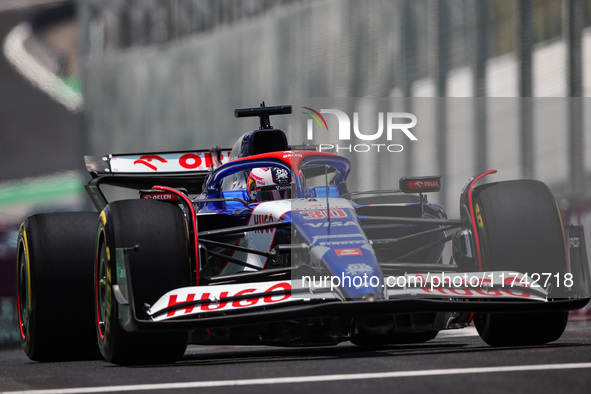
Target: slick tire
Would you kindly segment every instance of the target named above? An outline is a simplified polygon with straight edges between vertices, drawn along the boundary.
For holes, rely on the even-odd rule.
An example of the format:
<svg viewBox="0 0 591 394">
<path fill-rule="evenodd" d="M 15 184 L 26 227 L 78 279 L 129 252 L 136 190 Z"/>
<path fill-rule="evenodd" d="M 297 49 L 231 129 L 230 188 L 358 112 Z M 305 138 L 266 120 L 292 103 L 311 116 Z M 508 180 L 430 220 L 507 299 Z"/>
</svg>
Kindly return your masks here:
<svg viewBox="0 0 591 394">
<path fill-rule="evenodd" d="M 25 352 L 32 361 L 64 361 L 100 358 L 95 335 L 93 310 L 94 298 L 92 280 L 95 249 L 95 235 L 98 213 L 88 212 L 39 214 L 27 217 L 21 226 L 18 237 L 17 262 L 17 300 L 21 342 Z"/>
<path fill-rule="evenodd" d="M 129 250 L 128 255 L 130 271 L 125 274 L 131 276 L 134 303 L 137 317 L 144 320 L 144 304 L 152 304 L 167 292 L 173 289 L 188 286 L 190 282 L 190 269 L 185 220 L 179 207 L 170 203 L 147 200 L 125 200 L 111 203 L 101 213 L 98 227 L 97 256 L 95 261 L 96 333 L 100 350 L 104 358 L 111 363 L 127 365 L 170 363 L 180 359 L 186 350 L 188 333 L 186 331 L 157 333 L 128 332 L 122 326 L 130 317 L 128 308 L 121 308 L 115 296 L 113 286 L 126 279 L 122 276 L 119 280 L 121 263 L 116 261 L 117 248 L 132 248 L 138 246 L 138 250 Z"/>
<path fill-rule="evenodd" d="M 532 180 L 518 180 L 486 184 L 474 189 L 474 208 L 481 251 L 483 271 L 513 271 L 531 274 L 551 273 L 563 277 L 567 267 L 563 228 L 559 212 L 552 193 L 544 183 Z M 529 313 L 497 313 L 475 314 L 474 323 L 481 338 L 491 346 L 539 345 L 557 340 L 563 333 L 567 322 L 568 312 L 564 311 Z"/>
</svg>

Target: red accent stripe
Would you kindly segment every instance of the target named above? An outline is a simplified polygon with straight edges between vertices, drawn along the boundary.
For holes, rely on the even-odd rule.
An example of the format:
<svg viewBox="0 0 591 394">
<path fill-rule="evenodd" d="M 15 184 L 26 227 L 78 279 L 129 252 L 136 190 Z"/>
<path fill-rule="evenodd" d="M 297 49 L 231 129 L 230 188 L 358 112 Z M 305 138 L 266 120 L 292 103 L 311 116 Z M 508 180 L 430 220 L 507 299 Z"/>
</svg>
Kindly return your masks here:
<svg viewBox="0 0 591 394">
<path fill-rule="evenodd" d="M 17 296 L 18 306 L 17 304 L 18 310 L 19 326 L 21 338 L 23 340 L 27 339 L 23 330 L 23 322 L 21 314 L 21 301 L 20 296 L 21 295 Z M 19 286 L 17 283 L 17 291 L 20 291 Z"/>
<path fill-rule="evenodd" d="M 105 338 L 100 326 L 100 321 L 99 298 L 99 286 L 100 286 L 98 282 L 99 278 L 99 263 L 98 259 L 100 258 L 99 255 L 100 251 L 97 249 L 95 257 L 95 265 L 96 269 L 94 275 L 94 287 L 95 291 L 94 294 L 95 302 L 96 324 L 98 334 L 101 339 Z M 106 233 L 105 238 L 104 242 L 106 242 Z M 99 243 L 97 243 L 97 247 L 98 248 Z"/>
<path fill-rule="evenodd" d="M 199 259 L 200 258 L 199 254 L 198 231 L 197 220 L 196 215 L 193 204 L 187 196 L 183 193 L 173 188 L 168 187 L 164 186 L 159 186 L 157 185 L 153 187 L 153 189 L 169 191 L 174 194 L 182 200 L 187 206 L 190 212 L 192 222 L 193 226 L 194 236 L 194 241 L 196 272 L 196 285 L 200 285 Z"/>
<path fill-rule="evenodd" d="M 497 169 L 493 169 L 480 174 L 476 177 L 474 179 L 469 186 L 468 195 L 470 214 L 472 222 L 473 228 L 473 232 L 476 245 L 477 255 L 478 257 L 479 269 L 482 273 L 483 270 L 481 251 L 479 238 L 477 230 L 473 204 L 473 197 L 472 197 L 474 185 L 477 182 L 485 176 L 492 174 L 497 172 Z"/>
<path fill-rule="evenodd" d="M 20 256 L 18 256 L 19 266 L 18 270 L 17 271 L 17 304 L 18 312 L 19 326 L 21 338 L 23 340 L 27 339 L 26 338 L 26 336 L 23 330 L 23 322 L 21 312 L 21 300 L 20 279 L 20 271 L 21 273 L 20 264 Z M 23 253 L 23 251 L 20 252 Z"/>
<path fill-rule="evenodd" d="M 95 281 L 95 304 L 96 318 L 97 330 L 101 339 L 105 338 L 104 337 L 104 334 L 100 326 L 100 320 L 99 299 L 99 286 L 100 286 L 98 282 L 98 269 L 94 279 Z M 98 263 L 97 266 L 98 268 Z"/>
</svg>

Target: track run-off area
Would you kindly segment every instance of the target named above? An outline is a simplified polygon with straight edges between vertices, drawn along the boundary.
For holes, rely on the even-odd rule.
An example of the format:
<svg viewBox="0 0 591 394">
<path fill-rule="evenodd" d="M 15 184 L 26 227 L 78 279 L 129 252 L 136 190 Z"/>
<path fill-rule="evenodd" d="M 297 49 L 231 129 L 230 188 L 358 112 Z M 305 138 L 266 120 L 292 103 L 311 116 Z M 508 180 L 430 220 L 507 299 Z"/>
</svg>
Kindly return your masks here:
<svg viewBox="0 0 591 394">
<path fill-rule="evenodd" d="M 165 392 L 217 392 L 222 393 L 247 392 L 357 392 L 369 390 L 393 390 L 404 393 L 435 392 L 530 392 L 534 390 L 544 392 L 588 393 L 591 388 L 591 326 L 587 323 L 571 322 L 562 338 L 548 345 L 531 347 L 489 347 L 482 342 L 473 328 L 442 333 L 435 339 L 427 343 L 366 348 L 345 343 L 334 347 L 280 348 L 257 346 L 190 346 L 182 360 L 174 364 L 130 367 L 113 365 L 100 360 L 54 363 L 38 363 L 30 361 L 20 349 L 5 349 L 0 352 L 0 393 L 40 393 Z"/>
</svg>

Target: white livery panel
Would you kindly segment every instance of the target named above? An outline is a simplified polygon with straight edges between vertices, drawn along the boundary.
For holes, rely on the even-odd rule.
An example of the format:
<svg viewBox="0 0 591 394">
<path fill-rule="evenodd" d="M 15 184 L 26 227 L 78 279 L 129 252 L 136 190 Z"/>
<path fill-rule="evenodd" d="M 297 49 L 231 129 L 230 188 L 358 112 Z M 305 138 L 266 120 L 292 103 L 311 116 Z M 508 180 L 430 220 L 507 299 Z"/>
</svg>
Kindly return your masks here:
<svg viewBox="0 0 591 394">
<path fill-rule="evenodd" d="M 271 306 L 285 303 L 315 300 L 332 301 L 343 301 L 337 290 L 346 278 L 330 277 L 305 277 L 293 280 L 207 286 L 195 286 L 176 289 L 165 294 L 151 307 L 148 313 L 155 322 L 174 318 L 204 315 L 211 312 L 234 311 L 257 307 Z M 421 298 L 444 299 L 504 300 L 508 299 L 547 302 L 547 292 L 542 288 L 532 285 L 531 277 L 521 273 L 500 271 L 494 272 L 413 274 L 384 277 L 383 282 L 387 292 L 387 299 Z M 372 277 L 367 276 L 367 280 L 371 281 Z"/>
<path fill-rule="evenodd" d="M 195 151 L 181 152 L 159 153 L 135 154 L 111 155 L 108 159 L 111 173 L 134 173 L 138 174 L 151 173 L 176 173 L 202 171 L 206 171 L 213 167 L 216 167 L 229 161 L 230 150 L 221 150 L 221 161 L 219 161 L 215 154 L 209 151 Z"/>
</svg>

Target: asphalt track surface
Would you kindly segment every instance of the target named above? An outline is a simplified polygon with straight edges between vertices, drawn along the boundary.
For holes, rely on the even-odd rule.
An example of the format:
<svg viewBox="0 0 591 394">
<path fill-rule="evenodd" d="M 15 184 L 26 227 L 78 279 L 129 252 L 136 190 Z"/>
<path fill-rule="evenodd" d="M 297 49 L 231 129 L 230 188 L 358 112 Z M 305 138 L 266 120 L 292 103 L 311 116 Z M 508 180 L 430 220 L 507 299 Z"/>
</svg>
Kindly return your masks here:
<svg viewBox="0 0 591 394">
<path fill-rule="evenodd" d="M 483 343 L 472 328 L 441 333 L 437 338 L 427 343 L 412 345 L 394 345 L 378 348 L 363 348 L 346 343 L 333 347 L 290 348 L 231 346 L 190 346 L 181 361 L 168 365 L 133 367 L 116 366 L 101 360 L 76 362 L 40 363 L 30 361 L 20 349 L 0 350 L 0 392 L 49 393 L 155 392 L 276 393 L 369 393 L 382 392 L 417 393 L 441 392 L 460 393 L 591 393 L 591 323 L 570 323 L 562 338 L 548 345 L 531 347 L 506 347 L 492 348 Z"/>
</svg>

